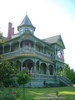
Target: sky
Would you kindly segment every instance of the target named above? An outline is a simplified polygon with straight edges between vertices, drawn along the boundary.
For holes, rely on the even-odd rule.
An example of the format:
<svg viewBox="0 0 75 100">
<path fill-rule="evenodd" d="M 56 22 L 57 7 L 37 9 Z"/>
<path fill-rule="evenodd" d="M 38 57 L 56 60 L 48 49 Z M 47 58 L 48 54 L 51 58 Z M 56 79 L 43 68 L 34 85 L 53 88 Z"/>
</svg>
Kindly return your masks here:
<svg viewBox="0 0 75 100">
<path fill-rule="evenodd" d="M 3 32 L 3 36 L 7 36 L 8 32 L 8 22 L 12 22 L 13 23 L 13 27 L 15 27 L 15 33 L 17 33 L 17 26 L 19 26 L 26 14 L 27 12 L 27 14 L 30 19 L 32 23 L 36 28 L 35 32 L 35 36 L 41 39 L 42 39 L 53 36 L 61 34 L 63 40 L 66 48 L 64 51 L 65 61 L 65 63 L 69 64 L 70 67 L 75 70 L 75 62 L 74 64 L 75 56 L 75 0 L 0 0 L 0 31 Z"/>
</svg>

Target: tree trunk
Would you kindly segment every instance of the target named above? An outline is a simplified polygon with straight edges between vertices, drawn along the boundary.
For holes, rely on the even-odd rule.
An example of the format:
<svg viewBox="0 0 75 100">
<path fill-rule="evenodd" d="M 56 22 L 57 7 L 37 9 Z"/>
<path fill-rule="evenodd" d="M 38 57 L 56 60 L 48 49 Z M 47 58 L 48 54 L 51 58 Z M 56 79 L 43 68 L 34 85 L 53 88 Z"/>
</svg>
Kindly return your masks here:
<svg viewBox="0 0 75 100">
<path fill-rule="evenodd" d="M 23 86 L 23 100 L 25 100 L 25 92 L 24 83 Z"/>
</svg>

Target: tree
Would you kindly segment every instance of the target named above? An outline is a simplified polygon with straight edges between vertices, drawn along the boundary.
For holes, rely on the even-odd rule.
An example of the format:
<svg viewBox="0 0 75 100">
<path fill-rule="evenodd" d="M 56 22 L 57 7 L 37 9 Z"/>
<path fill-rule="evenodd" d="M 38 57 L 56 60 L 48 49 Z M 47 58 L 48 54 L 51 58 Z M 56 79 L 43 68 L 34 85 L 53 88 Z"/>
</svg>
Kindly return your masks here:
<svg viewBox="0 0 75 100">
<path fill-rule="evenodd" d="M 71 70 L 68 64 L 65 64 L 64 72 L 66 77 L 71 80 L 74 85 L 75 83 L 75 72 L 72 68 Z"/>
<path fill-rule="evenodd" d="M 5 38 L 3 36 L 1 31 L 0 33 L 0 52 L 1 50 L 2 45 L 5 41 Z M 2 59 L 1 51 L 0 54 L 0 63 Z"/>
<path fill-rule="evenodd" d="M 4 33 L 0 32 L 0 45 L 2 45 L 5 41 L 5 37 L 4 39 L 3 34 Z"/>
<path fill-rule="evenodd" d="M 1 87 L 3 83 L 4 84 L 6 81 L 10 83 L 11 83 L 11 80 L 13 76 L 11 75 L 15 74 L 15 70 L 17 70 L 15 66 L 14 67 L 14 63 L 12 67 L 11 68 L 11 63 L 7 61 L 6 62 L 3 58 L 2 60 L 2 52 L 0 52 L 0 83 Z M 2 51 L 2 46 L 4 42 L 5 44 L 5 39 L 2 34 L 2 32 L 0 32 L 0 51 Z"/>
<path fill-rule="evenodd" d="M 11 86 L 11 83 L 14 73 L 15 75 L 17 70 L 14 63 L 12 67 L 11 64 L 9 61 L 2 61 L 0 65 L 0 85 L 3 86 L 5 81 L 9 81 Z"/>
<path fill-rule="evenodd" d="M 24 71 L 19 73 L 16 75 L 16 80 L 19 85 L 23 85 L 23 100 L 25 100 L 25 91 L 24 84 L 28 83 L 29 82 L 31 78 L 29 73 Z"/>
</svg>

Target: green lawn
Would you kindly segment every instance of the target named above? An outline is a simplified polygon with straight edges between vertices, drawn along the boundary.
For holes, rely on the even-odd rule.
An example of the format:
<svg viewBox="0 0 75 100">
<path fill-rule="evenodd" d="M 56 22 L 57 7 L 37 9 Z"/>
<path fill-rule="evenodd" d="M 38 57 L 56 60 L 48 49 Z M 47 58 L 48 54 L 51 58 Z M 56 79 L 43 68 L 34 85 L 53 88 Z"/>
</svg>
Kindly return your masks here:
<svg viewBox="0 0 75 100">
<path fill-rule="evenodd" d="M 25 100 L 52 100 L 50 99 L 53 95 L 53 97 L 56 96 L 56 91 L 58 91 L 59 95 L 61 98 L 61 100 L 75 100 L 75 87 L 58 87 L 56 88 L 25 88 Z M 13 91 L 14 90 L 20 94 L 20 98 L 16 100 L 23 100 L 22 96 L 23 94 L 22 95 L 22 91 L 23 93 L 22 88 L 16 88 L 14 89 L 13 87 Z"/>
<path fill-rule="evenodd" d="M 28 100 L 47 100 L 45 99 L 51 100 L 49 99 L 48 98 L 56 95 L 56 91 L 58 91 L 60 96 L 63 100 L 75 100 L 75 87 L 62 87 L 58 88 L 59 87 L 55 88 L 26 88 L 25 91 L 25 99 Z M 20 88 L 18 89 L 16 89 L 17 92 L 18 90 L 21 95 L 19 100 L 22 100 L 22 89 Z"/>
</svg>

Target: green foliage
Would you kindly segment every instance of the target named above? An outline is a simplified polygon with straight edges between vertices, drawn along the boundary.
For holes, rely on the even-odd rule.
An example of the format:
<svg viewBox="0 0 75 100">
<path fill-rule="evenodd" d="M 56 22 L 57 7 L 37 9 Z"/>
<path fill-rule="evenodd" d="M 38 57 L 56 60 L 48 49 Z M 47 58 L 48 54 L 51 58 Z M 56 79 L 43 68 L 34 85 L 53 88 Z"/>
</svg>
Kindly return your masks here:
<svg viewBox="0 0 75 100">
<path fill-rule="evenodd" d="M 31 78 L 29 73 L 27 72 L 21 72 L 16 75 L 16 79 L 17 83 L 21 85 L 24 84 L 28 83 Z"/>
<path fill-rule="evenodd" d="M 15 100 L 15 95 L 13 95 L 13 93 L 11 89 L 8 90 L 10 91 L 4 91 L 4 88 L 1 92 L 0 90 L 0 100 Z"/>
<path fill-rule="evenodd" d="M 4 33 L 0 32 L 0 45 L 4 43 L 5 41 L 5 37 L 4 39 L 3 34 Z"/>
<path fill-rule="evenodd" d="M 15 73 L 16 75 L 17 70 L 15 66 L 15 65 L 14 63 L 12 67 L 11 64 L 11 63 L 7 61 L 2 61 L 0 65 L 0 86 L 2 82 L 3 83 L 4 82 L 5 83 L 9 83 L 10 82 L 11 83 L 12 78 Z"/>
<path fill-rule="evenodd" d="M 75 72 L 72 68 L 71 70 L 68 64 L 65 64 L 64 72 L 67 78 L 71 80 L 74 85 L 75 83 Z"/>
<path fill-rule="evenodd" d="M 8 87 L 12 84 L 12 80 L 9 78 L 5 78 L 3 81 L 4 86 L 7 87 Z"/>
<path fill-rule="evenodd" d="M 13 89 L 10 85 L 7 92 L 6 89 L 7 88 L 0 89 L 0 100 L 19 100 L 17 99 L 21 96 L 20 95 L 19 91 L 15 91 L 15 89 Z"/>
<path fill-rule="evenodd" d="M 24 84 L 28 83 L 31 78 L 29 73 L 24 71 L 19 73 L 16 75 L 16 80 L 19 85 L 23 85 L 23 100 L 25 100 L 25 91 Z"/>
</svg>

